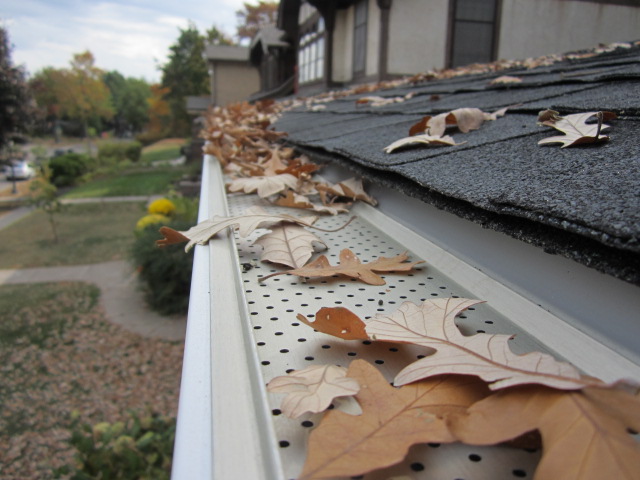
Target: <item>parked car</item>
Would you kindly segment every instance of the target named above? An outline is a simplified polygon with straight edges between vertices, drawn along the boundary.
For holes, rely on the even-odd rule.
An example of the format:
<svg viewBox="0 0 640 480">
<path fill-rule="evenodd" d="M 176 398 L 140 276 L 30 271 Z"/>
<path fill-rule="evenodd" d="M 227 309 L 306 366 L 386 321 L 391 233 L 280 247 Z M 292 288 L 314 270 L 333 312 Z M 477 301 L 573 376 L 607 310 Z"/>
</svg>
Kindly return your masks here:
<svg viewBox="0 0 640 480">
<path fill-rule="evenodd" d="M 23 160 L 14 160 L 11 165 L 6 165 L 4 168 L 4 172 L 7 180 L 25 180 L 31 178 L 35 176 L 35 171 L 31 165 L 27 161 Z"/>
</svg>

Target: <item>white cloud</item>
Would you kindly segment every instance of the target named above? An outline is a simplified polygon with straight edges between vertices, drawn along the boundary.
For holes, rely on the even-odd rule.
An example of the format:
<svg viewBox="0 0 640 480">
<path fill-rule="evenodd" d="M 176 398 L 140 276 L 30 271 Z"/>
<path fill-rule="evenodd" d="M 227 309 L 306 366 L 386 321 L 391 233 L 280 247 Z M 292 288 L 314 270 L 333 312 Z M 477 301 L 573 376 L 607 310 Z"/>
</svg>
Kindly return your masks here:
<svg viewBox="0 0 640 480">
<path fill-rule="evenodd" d="M 25 64 L 31 74 L 46 66 L 67 67 L 73 54 L 90 49 L 96 59 L 97 66 L 106 70 L 117 70 L 126 76 L 142 77 L 150 81 L 158 81 L 161 75 L 156 66 L 165 62 L 169 46 L 177 40 L 180 28 L 186 28 L 190 19 L 202 32 L 214 25 L 231 35 L 235 33 L 236 20 L 235 11 L 242 8 L 243 0 L 184 0 L 180 2 L 173 0 L 111 0 L 94 2 L 89 0 L 5 0 L 0 16 L 14 46 L 12 57 L 15 64 Z"/>
</svg>

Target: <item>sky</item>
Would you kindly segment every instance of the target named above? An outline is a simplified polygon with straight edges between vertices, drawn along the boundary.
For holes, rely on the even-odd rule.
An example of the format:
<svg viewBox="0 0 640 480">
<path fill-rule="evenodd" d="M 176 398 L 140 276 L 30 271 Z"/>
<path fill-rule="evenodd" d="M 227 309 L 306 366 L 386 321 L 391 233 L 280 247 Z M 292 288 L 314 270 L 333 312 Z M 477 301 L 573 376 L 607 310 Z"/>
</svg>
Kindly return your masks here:
<svg viewBox="0 0 640 480">
<path fill-rule="evenodd" d="M 159 82 L 161 74 L 157 67 L 166 62 L 170 47 L 179 38 L 179 28 L 187 28 L 189 21 L 193 21 L 201 33 L 215 25 L 219 29 L 232 36 L 236 30 L 236 12 L 246 0 L 76 0 L 2 0 L 0 7 L 0 22 L 8 31 L 10 43 L 13 47 L 11 57 L 14 65 L 23 65 L 31 75 L 46 66 L 61 68 L 68 67 L 73 54 L 90 50 L 94 56 L 96 66 L 106 71 L 117 70 L 126 77 L 142 78 L 150 82 Z"/>
</svg>

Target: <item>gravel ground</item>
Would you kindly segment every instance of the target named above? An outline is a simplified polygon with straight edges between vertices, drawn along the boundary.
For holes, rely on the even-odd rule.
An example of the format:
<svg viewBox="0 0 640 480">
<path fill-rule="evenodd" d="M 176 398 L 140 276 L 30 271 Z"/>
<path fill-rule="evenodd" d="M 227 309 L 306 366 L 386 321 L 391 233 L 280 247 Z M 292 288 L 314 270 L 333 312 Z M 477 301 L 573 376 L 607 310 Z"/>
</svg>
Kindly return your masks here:
<svg viewBox="0 0 640 480">
<path fill-rule="evenodd" d="M 73 413 L 86 423 L 125 421 L 132 410 L 140 415 L 152 413 L 176 417 L 183 349 L 182 343 L 145 338 L 106 321 L 104 313 L 98 305 L 99 289 L 79 282 L 35 285 L 5 285 L 0 288 L 0 480 L 52 479 L 52 468 L 73 463 L 74 451 L 67 441 L 70 436 L 68 428 Z"/>
</svg>

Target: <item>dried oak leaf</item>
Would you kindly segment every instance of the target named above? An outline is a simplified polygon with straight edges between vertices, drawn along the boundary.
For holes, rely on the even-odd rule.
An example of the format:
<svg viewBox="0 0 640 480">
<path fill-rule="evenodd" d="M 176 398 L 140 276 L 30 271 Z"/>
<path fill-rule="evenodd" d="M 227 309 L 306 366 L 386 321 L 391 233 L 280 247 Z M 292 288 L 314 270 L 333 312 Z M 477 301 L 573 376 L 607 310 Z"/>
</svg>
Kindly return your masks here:
<svg viewBox="0 0 640 480">
<path fill-rule="evenodd" d="M 355 314 L 346 308 L 342 307 L 324 307 L 317 312 L 314 321 L 310 321 L 302 314 L 297 315 L 298 320 L 320 332 L 341 338 L 347 340 L 368 340 L 369 338 L 366 332 L 364 322 Z"/>
<path fill-rule="evenodd" d="M 336 215 L 340 213 L 346 213 L 349 211 L 348 206 L 351 204 L 338 203 L 334 203 L 330 205 L 322 205 L 311 202 L 306 196 L 298 194 L 290 190 L 286 192 L 286 195 L 277 199 L 277 200 L 272 203 L 281 206 L 293 208 L 309 209 L 319 213 L 327 213 L 332 215 Z"/>
<path fill-rule="evenodd" d="M 306 480 L 359 475 L 395 464 L 403 460 L 412 444 L 432 442 L 451 442 L 453 438 L 444 420 L 445 415 L 464 412 L 469 406 L 486 396 L 488 392 L 484 383 L 472 377 L 454 376 L 436 378 L 399 388 L 393 388 L 377 369 L 363 360 L 355 360 L 349 367 L 347 376 L 358 381 L 361 387 L 355 398 L 362 408 L 362 416 L 353 416 L 334 410 L 325 414 L 318 427 L 312 431 L 309 440 L 307 457 L 300 480 Z"/>
<path fill-rule="evenodd" d="M 461 143 L 456 143 L 451 136 L 447 135 L 443 136 L 436 136 L 426 134 L 414 135 L 397 140 L 382 149 L 387 153 L 391 153 L 396 150 L 408 146 L 412 146 L 420 144 L 435 145 L 445 145 L 454 146 L 463 144 Z"/>
<path fill-rule="evenodd" d="M 203 245 L 207 243 L 210 239 L 221 231 L 229 227 L 237 229 L 241 237 L 246 237 L 258 227 L 265 224 L 271 224 L 281 222 L 289 222 L 311 227 L 318 218 L 314 216 L 306 217 L 296 217 L 284 214 L 280 215 L 269 214 L 260 207 L 249 209 L 242 215 L 230 217 L 216 216 L 210 219 L 204 221 L 186 231 L 177 231 L 168 227 L 163 227 L 159 230 L 164 236 L 164 238 L 156 242 L 158 246 L 162 247 L 173 244 L 188 241 L 184 251 L 188 251 L 196 244 Z"/>
<path fill-rule="evenodd" d="M 296 190 L 298 184 L 298 180 L 295 176 L 288 174 L 279 174 L 281 175 L 263 176 L 257 176 L 246 178 L 239 178 L 232 181 L 228 184 L 228 190 L 231 192 L 243 191 L 245 193 L 251 193 L 256 192 L 261 198 L 265 198 L 288 189 Z"/>
<path fill-rule="evenodd" d="M 538 430 L 542 436 L 543 452 L 534 479 L 599 480 L 607 478 L 629 480 L 640 478 L 640 444 L 630 436 L 629 431 L 640 431 L 640 398 L 617 388 L 586 388 L 581 391 L 562 392 L 539 386 L 522 386 L 501 391 L 488 397 L 471 406 L 466 413 L 452 414 L 447 420 L 452 432 L 462 442 L 478 445 L 490 445 L 514 438 L 526 432 Z"/>
<path fill-rule="evenodd" d="M 490 388 L 494 390 L 516 385 L 535 383 L 566 390 L 577 389 L 601 383 L 595 379 L 584 377 L 570 364 L 558 361 L 549 355 L 539 352 L 532 352 L 522 355 L 511 353 L 508 342 L 513 336 L 481 333 L 470 336 L 463 336 L 453 319 L 469 307 L 481 302 L 477 300 L 458 298 L 444 298 L 425 301 L 421 306 L 410 302 L 404 302 L 397 311 L 390 315 L 379 314 L 366 322 L 366 332 L 374 340 L 417 344 L 432 350 L 431 354 L 411 364 L 398 373 L 394 381 L 394 385 L 402 385 L 435 375 L 446 374 L 476 375 L 490 383 Z"/>
<path fill-rule="evenodd" d="M 598 112 L 590 112 L 568 115 L 564 117 L 560 116 L 558 112 L 551 110 L 546 110 L 539 113 L 538 124 L 552 127 L 564 133 L 566 135 L 549 137 L 539 141 L 538 144 L 542 144 L 561 143 L 563 148 L 576 145 L 596 143 L 608 141 L 609 137 L 605 135 L 601 135 L 601 132 L 611 127 L 601 122 L 617 118 L 615 113 L 606 111 Z M 593 116 L 597 117 L 597 123 L 585 123 Z"/>
<path fill-rule="evenodd" d="M 274 276 L 286 274 L 291 274 L 303 277 L 313 278 L 324 277 L 330 277 L 334 275 L 343 275 L 357 279 L 367 284 L 374 285 L 384 285 L 386 281 L 373 272 L 385 272 L 408 271 L 412 270 L 415 265 L 425 261 L 420 261 L 405 263 L 408 257 L 406 252 L 391 258 L 380 257 L 371 262 L 363 264 L 357 256 L 350 249 L 343 249 L 340 253 L 340 264 L 335 266 L 331 266 L 326 256 L 322 255 L 315 260 L 304 267 L 282 272 L 277 272 L 260 278 L 261 282 Z"/>
<path fill-rule="evenodd" d="M 356 379 L 347 377 L 347 369 L 336 365 L 315 365 L 304 369 L 294 371 L 287 375 L 276 377 L 267 384 L 267 391 L 274 393 L 283 393 L 287 394 L 281 405 L 282 412 L 290 418 L 296 418 L 305 413 L 318 413 L 326 410 L 334 399 L 338 397 L 352 396 L 358 393 L 360 386 Z"/>
<path fill-rule="evenodd" d="M 377 205 L 377 201 L 365 192 L 361 179 L 357 179 L 355 177 L 339 182 L 338 184 L 332 185 L 325 184 L 320 182 L 316 184 L 316 189 L 320 194 L 324 204 L 332 206 L 333 202 L 327 199 L 327 195 L 349 198 L 353 200 L 360 200 L 374 206 Z"/>
<path fill-rule="evenodd" d="M 327 248 L 326 244 L 318 237 L 304 228 L 295 224 L 288 223 L 270 228 L 272 231 L 258 238 L 254 243 L 263 247 L 263 252 L 260 260 L 281 264 L 294 268 L 299 268 L 304 266 L 314 253 L 313 243 L 320 244 Z"/>
<path fill-rule="evenodd" d="M 455 125 L 463 134 L 473 130 L 479 129 L 485 121 L 493 121 L 505 114 L 509 107 L 505 107 L 489 114 L 477 108 L 461 108 L 439 114 L 433 117 L 426 116 L 410 128 L 410 135 L 414 135 L 420 133 L 425 133 L 429 135 L 439 137 L 444 135 L 447 126 Z"/>
<path fill-rule="evenodd" d="M 488 85 L 506 85 L 517 84 L 522 83 L 522 78 L 513 76 L 505 75 L 496 78 L 490 81 Z"/>
</svg>

